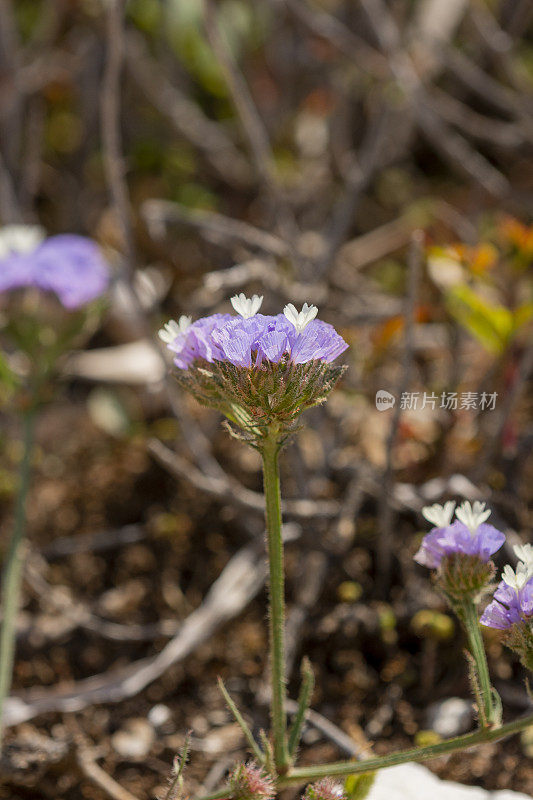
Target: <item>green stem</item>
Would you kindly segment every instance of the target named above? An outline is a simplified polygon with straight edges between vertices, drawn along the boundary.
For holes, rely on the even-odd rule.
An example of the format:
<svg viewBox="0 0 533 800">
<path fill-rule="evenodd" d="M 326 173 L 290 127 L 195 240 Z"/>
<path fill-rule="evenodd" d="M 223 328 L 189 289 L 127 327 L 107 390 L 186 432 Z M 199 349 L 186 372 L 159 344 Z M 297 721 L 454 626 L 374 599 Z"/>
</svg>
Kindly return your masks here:
<svg viewBox="0 0 533 800">
<path fill-rule="evenodd" d="M 218 684 L 221 691 L 228 706 L 236 721 L 239 725 L 249 744 L 251 749 L 259 763 L 264 763 L 265 757 L 263 753 L 257 744 L 250 729 L 241 714 L 239 710 L 226 688 L 220 676 L 218 679 Z"/>
<path fill-rule="evenodd" d="M 469 647 L 475 666 L 479 685 L 480 705 L 479 713 L 481 720 L 485 720 L 485 724 L 490 724 L 496 721 L 494 717 L 494 711 L 493 694 L 489 671 L 476 604 L 472 599 L 465 599 L 461 604 L 460 618 L 462 619 L 469 642 Z"/>
<path fill-rule="evenodd" d="M 278 781 L 278 786 L 303 783 L 330 776 L 353 775 L 377 770 L 410 762 L 421 762 L 480 744 L 499 740 L 519 732 L 533 725 L 533 715 L 528 715 L 498 727 L 486 728 L 432 745 L 401 751 L 383 756 L 359 761 L 343 761 L 315 767 L 304 767 L 295 769 Z"/>
<path fill-rule="evenodd" d="M 272 696 L 271 703 L 271 717 L 275 766 L 279 774 L 283 774 L 287 769 L 289 763 L 286 737 L 287 723 L 285 705 L 285 665 L 284 642 L 284 575 L 280 486 L 278 460 L 279 447 L 276 431 L 271 430 L 263 442 L 261 450 L 263 462 L 264 485 L 269 568 L 270 577 L 269 586 L 269 628 Z"/>
<path fill-rule="evenodd" d="M 357 761 L 344 761 L 321 765 L 293 769 L 287 774 L 278 778 L 275 785 L 278 790 L 294 784 L 302 784 L 327 777 L 362 774 L 410 762 L 422 762 L 481 744 L 498 741 L 521 731 L 533 725 L 533 714 L 515 720 L 499 727 L 483 728 L 471 733 L 424 747 L 409 749 L 374 758 Z M 228 787 L 197 799 L 199 800 L 215 800 L 228 797 Z"/>
<path fill-rule="evenodd" d="M 314 674 L 309 660 L 305 656 L 302 666 L 302 683 L 299 696 L 297 711 L 289 735 L 288 749 L 291 760 L 293 760 L 299 745 L 306 714 L 309 707 L 314 686 Z"/>
<path fill-rule="evenodd" d="M 23 548 L 26 523 L 26 499 L 29 486 L 34 427 L 34 411 L 28 411 L 24 416 L 23 452 L 20 467 L 20 478 L 15 511 L 14 528 L 5 559 L 2 580 L 2 622 L 0 634 L 0 749 L 2 744 L 3 732 L 3 709 L 5 700 L 11 689 L 16 633 L 16 621 L 18 612 L 23 563 Z"/>
</svg>

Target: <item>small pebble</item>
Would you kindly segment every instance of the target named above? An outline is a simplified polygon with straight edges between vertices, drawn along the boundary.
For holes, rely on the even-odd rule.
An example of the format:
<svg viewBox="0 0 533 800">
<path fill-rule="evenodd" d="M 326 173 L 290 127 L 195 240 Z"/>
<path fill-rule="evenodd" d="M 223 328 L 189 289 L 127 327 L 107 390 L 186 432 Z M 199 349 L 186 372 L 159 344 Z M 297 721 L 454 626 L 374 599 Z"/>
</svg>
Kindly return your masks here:
<svg viewBox="0 0 533 800">
<path fill-rule="evenodd" d="M 159 728 L 166 724 L 171 719 L 172 715 L 170 709 L 165 704 L 158 704 L 153 706 L 148 713 L 147 718 L 150 724 L 155 728 Z"/>
<path fill-rule="evenodd" d="M 444 738 L 452 737 L 467 731 L 470 727 L 472 720 L 472 703 L 461 698 L 454 697 L 430 705 L 427 712 L 428 718 L 428 724 L 430 728 Z"/>
<path fill-rule="evenodd" d="M 111 742 L 114 749 L 119 755 L 126 759 L 135 760 L 140 760 L 146 757 L 155 739 L 154 727 L 145 719 L 141 718 L 133 718 L 126 721 L 123 727 L 111 737 Z"/>
</svg>

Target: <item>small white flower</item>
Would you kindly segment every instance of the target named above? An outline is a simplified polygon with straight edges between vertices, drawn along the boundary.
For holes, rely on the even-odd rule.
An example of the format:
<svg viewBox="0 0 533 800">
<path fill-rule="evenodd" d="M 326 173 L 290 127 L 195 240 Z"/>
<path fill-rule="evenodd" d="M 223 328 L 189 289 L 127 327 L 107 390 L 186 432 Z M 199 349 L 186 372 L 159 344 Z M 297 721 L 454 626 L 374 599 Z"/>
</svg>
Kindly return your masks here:
<svg viewBox="0 0 533 800">
<path fill-rule="evenodd" d="M 14 254 L 20 254 L 29 253 L 36 249 L 46 236 L 43 227 L 30 225 L 13 224 L 0 228 L 0 260 Z"/>
<path fill-rule="evenodd" d="M 165 324 L 163 328 L 159 330 L 158 334 L 161 340 L 170 345 L 177 337 L 181 333 L 185 333 L 191 324 L 192 318 L 186 315 L 181 315 L 178 322 L 171 320 Z"/>
<path fill-rule="evenodd" d="M 439 504 L 435 504 L 423 508 L 422 513 L 423 517 L 438 528 L 442 528 L 446 527 L 450 524 L 455 508 L 455 501 L 448 501 L 443 506 Z"/>
<path fill-rule="evenodd" d="M 502 573 L 502 580 L 511 588 L 518 592 L 523 588 L 533 573 L 521 562 L 519 562 L 515 572 L 509 564 L 505 566 Z"/>
<path fill-rule="evenodd" d="M 518 560 L 523 563 L 527 568 L 533 572 L 533 547 L 530 543 L 522 545 L 515 545 L 513 548 L 515 554 Z"/>
<path fill-rule="evenodd" d="M 455 512 L 457 519 L 467 527 L 472 535 L 476 533 L 479 526 L 488 519 L 491 513 L 490 509 L 485 509 L 485 502 L 475 501 L 472 506 L 469 501 L 464 501 Z"/>
<path fill-rule="evenodd" d="M 295 307 L 291 302 L 284 307 L 283 312 L 288 321 L 292 323 L 299 333 L 303 331 L 308 324 L 317 316 L 318 308 L 314 305 L 303 304 L 302 310 L 299 313 Z"/>
<path fill-rule="evenodd" d="M 259 296 L 254 294 L 251 298 L 247 298 L 244 293 L 239 293 L 241 294 L 231 297 L 230 301 L 235 311 L 245 319 L 255 316 L 261 306 L 263 300 L 263 296 Z"/>
</svg>

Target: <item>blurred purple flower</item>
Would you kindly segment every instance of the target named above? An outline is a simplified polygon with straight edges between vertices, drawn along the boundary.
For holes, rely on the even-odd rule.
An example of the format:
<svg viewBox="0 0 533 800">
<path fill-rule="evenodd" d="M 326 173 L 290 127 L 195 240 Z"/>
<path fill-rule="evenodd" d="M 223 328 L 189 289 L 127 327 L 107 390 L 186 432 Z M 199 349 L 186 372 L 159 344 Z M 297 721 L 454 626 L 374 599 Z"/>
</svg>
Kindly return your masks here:
<svg viewBox="0 0 533 800">
<path fill-rule="evenodd" d="M 500 548 L 505 540 L 505 535 L 484 521 L 491 512 L 484 508 L 485 503 L 474 503 L 473 507 L 466 501 L 456 511 L 457 520 L 451 523 L 454 505 L 448 502 L 444 508 L 437 505 L 423 509 L 424 517 L 437 524 L 424 538 L 420 547 L 414 558 L 420 564 L 429 568 L 438 568 L 443 558 L 459 553 L 477 557 L 484 562 L 488 562 L 490 556 Z"/>
<path fill-rule="evenodd" d="M 32 250 L 24 252 L 12 252 L 0 260 L 0 292 L 30 286 L 55 293 L 64 307 L 70 310 L 85 305 L 105 292 L 109 283 L 109 269 L 101 254 L 97 245 L 91 240 L 81 236 L 67 234 L 50 237 Z"/>
<path fill-rule="evenodd" d="M 182 331 L 176 323 L 169 323 L 160 335 L 170 349 L 176 354 L 175 365 L 185 370 L 197 358 L 203 358 L 209 361 L 226 361 L 240 367 L 249 368 L 260 365 L 263 361 L 277 363 L 286 358 L 297 364 L 318 360 L 330 363 L 349 346 L 332 326 L 322 321 L 310 318 L 297 326 L 284 314 L 269 316 L 255 313 L 250 315 L 249 301 L 243 296 L 234 306 L 238 310 L 242 308 L 241 316 L 236 317 L 226 314 L 216 314 L 199 320 Z M 306 316 L 311 316 L 306 308 Z"/>
<path fill-rule="evenodd" d="M 483 625 L 504 630 L 533 616 L 533 548 L 529 544 L 513 546 L 514 551 L 519 560 L 515 571 L 510 565 L 506 565 L 502 574 L 502 580 L 499 584 L 490 603 L 485 610 L 480 620 Z"/>
<path fill-rule="evenodd" d="M 503 630 L 511 627 L 515 624 L 533 617 L 533 577 L 521 589 L 517 590 L 501 581 L 494 594 L 493 599 L 482 615 L 480 621 L 483 625 Z"/>
</svg>

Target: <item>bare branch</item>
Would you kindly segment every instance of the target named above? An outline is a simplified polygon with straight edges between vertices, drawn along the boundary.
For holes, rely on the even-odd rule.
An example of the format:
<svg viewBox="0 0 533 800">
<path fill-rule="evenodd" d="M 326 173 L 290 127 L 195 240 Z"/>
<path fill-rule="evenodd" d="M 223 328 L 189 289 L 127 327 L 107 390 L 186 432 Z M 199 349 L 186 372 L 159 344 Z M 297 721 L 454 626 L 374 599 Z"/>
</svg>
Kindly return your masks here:
<svg viewBox="0 0 533 800">
<path fill-rule="evenodd" d="M 172 451 L 155 438 L 148 442 L 148 449 L 161 465 L 177 476 L 186 480 L 202 492 L 227 502 L 231 502 L 250 510 L 264 515 L 264 499 L 263 495 L 248 489 L 229 475 L 224 478 L 207 477 L 182 457 Z M 301 499 L 284 500 L 282 505 L 284 513 L 300 518 L 327 517 L 334 516 L 338 511 L 340 504 L 336 501 Z"/>
<path fill-rule="evenodd" d="M 131 30 L 126 37 L 126 63 L 129 72 L 146 97 L 171 123 L 177 132 L 201 151 L 220 177 L 242 188 L 250 184 L 250 169 L 247 161 L 226 133 L 221 125 L 207 118 L 203 113 L 199 105 L 191 100 L 174 85 L 168 79 L 158 63 L 150 58 L 142 36 Z"/>
<path fill-rule="evenodd" d="M 133 230 L 128 192 L 125 180 L 125 165 L 122 154 L 120 125 L 121 91 L 120 87 L 124 53 L 124 14 L 125 4 L 124 0 L 109 0 L 106 4 L 106 34 L 107 56 L 102 88 L 101 111 L 101 130 L 104 153 L 104 163 L 113 204 L 123 239 L 126 257 L 126 262 L 123 267 L 127 275 L 131 275 L 135 261 Z"/>
</svg>

